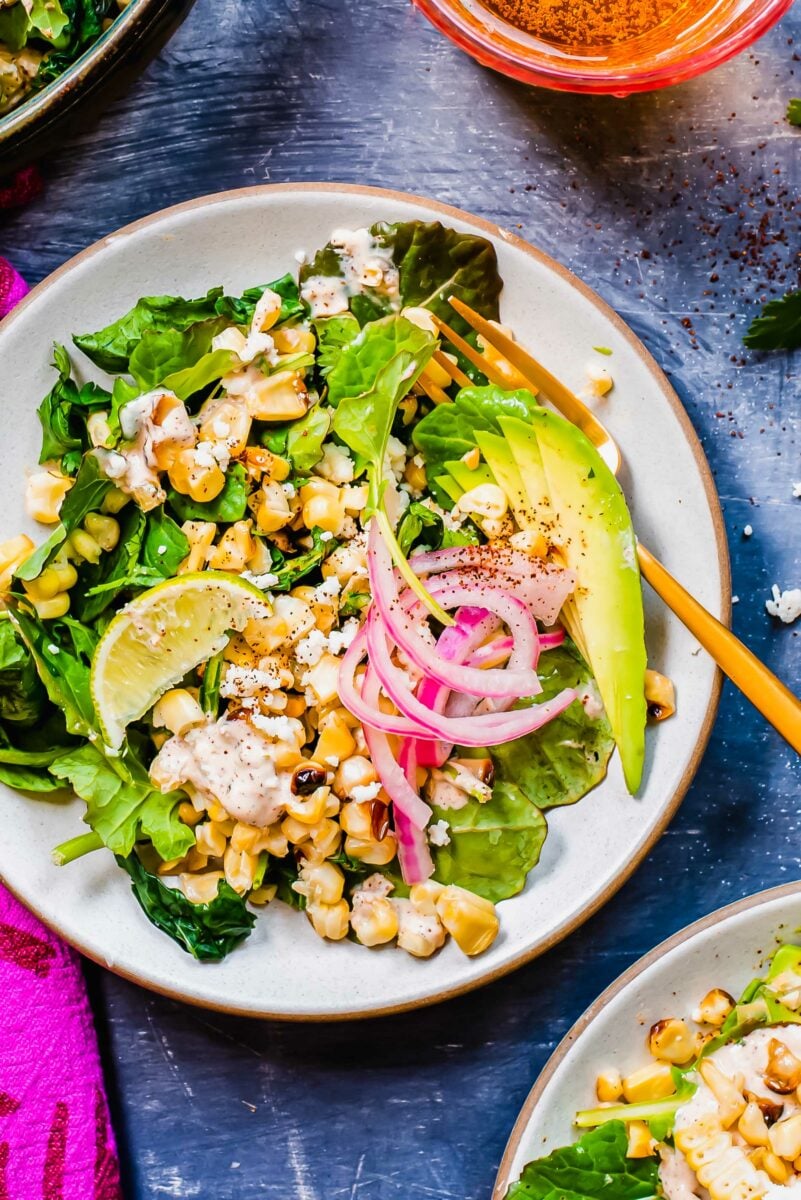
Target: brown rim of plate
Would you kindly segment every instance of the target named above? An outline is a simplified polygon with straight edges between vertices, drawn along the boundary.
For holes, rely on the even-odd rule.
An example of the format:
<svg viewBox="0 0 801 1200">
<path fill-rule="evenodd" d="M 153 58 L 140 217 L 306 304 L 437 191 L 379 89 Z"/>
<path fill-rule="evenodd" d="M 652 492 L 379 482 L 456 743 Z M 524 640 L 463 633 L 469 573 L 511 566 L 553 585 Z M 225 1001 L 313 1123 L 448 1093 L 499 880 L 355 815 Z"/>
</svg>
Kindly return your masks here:
<svg viewBox="0 0 801 1200">
<path fill-rule="evenodd" d="M 535 1109 L 551 1078 L 574 1043 L 588 1027 L 620 992 L 666 954 L 713 926 L 731 917 L 775 900 L 796 894 L 801 895 L 801 879 L 756 893 L 717 909 L 680 930 L 639 959 L 610 984 L 574 1024 L 560 1042 L 547 1061 L 525 1101 L 507 1142 L 494 1185 L 491 1200 L 502 1200 L 511 1182 L 509 1178 L 512 1162 Z"/>
<path fill-rule="evenodd" d="M 86 86 L 99 80 L 103 72 L 96 69 L 107 62 L 110 70 L 116 59 L 124 54 L 126 47 L 144 35 L 145 29 L 171 7 L 175 0 L 129 0 L 128 5 L 113 19 L 112 23 L 63 73 L 40 90 L 30 93 L 26 99 L 0 116 L 0 145 L 19 136 L 31 136 L 38 124 L 65 112 L 76 102 Z"/>
<path fill-rule="evenodd" d="M 611 307 L 565 267 L 505 229 L 456 207 L 396 190 L 360 185 L 309 183 L 260 185 L 210 194 L 162 210 L 121 228 L 78 253 L 35 287 L 4 321 L 9 324 L 52 283 L 75 267 L 102 252 L 114 237 L 127 236 L 160 222 L 164 217 L 236 199 L 303 192 L 380 197 L 424 207 L 436 215 L 460 221 L 488 236 L 516 247 L 566 281 L 608 319 L 646 366 L 656 386 L 676 416 L 692 452 L 703 484 L 713 523 L 721 578 L 720 617 L 728 626 L 731 613 L 730 565 L 726 534 L 717 493 L 700 441 L 682 404 L 653 357 Z M 597 897 L 534 946 L 479 979 L 440 990 L 424 998 L 374 1009 L 332 1014 L 324 1011 L 294 1015 L 267 1011 L 257 1012 L 235 1005 L 211 1004 L 170 988 L 155 985 L 115 965 L 111 967 L 76 939 L 63 939 L 97 964 L 128 980 L 167 997 L 210 1010 L 265 1019 L 304 1021 L 345 1021 L 387 1015 L 412 1010 L 457 997 L 504 976 L 549 950 L 600 909 L 623 885 L 664 832 L 683 799 L 705 751 L 716 716 L 722 685 L 722 673 L 717 669 L 705 718 L 691 759 L 658 824 L 641 841 L 627 864 Z M 25 899 L 17 896 L 46 926 L 63 938 L 61 931 Z"/>
</svg>

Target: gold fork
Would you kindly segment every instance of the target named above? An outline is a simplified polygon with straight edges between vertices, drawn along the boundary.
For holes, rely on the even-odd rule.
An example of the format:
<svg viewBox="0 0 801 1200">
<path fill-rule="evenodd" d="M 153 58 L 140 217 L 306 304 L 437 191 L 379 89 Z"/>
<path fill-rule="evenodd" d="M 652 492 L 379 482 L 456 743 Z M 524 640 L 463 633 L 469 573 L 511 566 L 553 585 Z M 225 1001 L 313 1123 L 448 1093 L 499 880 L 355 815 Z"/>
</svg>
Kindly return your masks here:
<svg viewBox="0 0 801 1200">
<path fill-rule="evenodd" d="M 639 541 L 638 556 L 641 572 L 652 588 L 709 653 L 720 668 L 797 752 L 801 753 L 801 701 L 728 629 L 699 603 Z M 581 429 L 597 449 L 614 474 L 622 465 L 619 448 L 607 429 L 578 397 L 516 342 L 456 297 L 450 297 L 450 304 L 479 335 L 515 370 L 533 394 L 542 394 L 556 410 Z M 487 376 L 487 358 L 444 322 L 435 317 L 438 328 L 445 338 Z M 438 355 L 438 362 L 446 371 L 451 364 L 446 355 Z M 505 384 L 496 364 L 493 370 L 494 381 Z"/>
</svg>

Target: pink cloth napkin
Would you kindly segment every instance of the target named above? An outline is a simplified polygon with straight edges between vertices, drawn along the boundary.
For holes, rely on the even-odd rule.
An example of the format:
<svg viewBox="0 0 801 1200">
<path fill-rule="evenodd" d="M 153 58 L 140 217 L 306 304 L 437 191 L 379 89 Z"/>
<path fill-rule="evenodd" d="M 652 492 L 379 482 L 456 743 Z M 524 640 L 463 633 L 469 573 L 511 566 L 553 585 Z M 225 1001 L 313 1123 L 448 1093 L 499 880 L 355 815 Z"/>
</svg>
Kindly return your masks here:
<svg viewBox="0 0 801 1200">
<path fill-rule="evenodd" d="M 0 1200 L 122 1200 L 120 1178 L 94 1027 L 79 958 L 0 885 Z M 29 290 L 23 279 L 5 258 L 0 257 L 0 320 Z M 37 174 L 23 171 L 8 188 L 0 188 L 0 209 L 26 201 L 39 187 Z"/>
</svg>

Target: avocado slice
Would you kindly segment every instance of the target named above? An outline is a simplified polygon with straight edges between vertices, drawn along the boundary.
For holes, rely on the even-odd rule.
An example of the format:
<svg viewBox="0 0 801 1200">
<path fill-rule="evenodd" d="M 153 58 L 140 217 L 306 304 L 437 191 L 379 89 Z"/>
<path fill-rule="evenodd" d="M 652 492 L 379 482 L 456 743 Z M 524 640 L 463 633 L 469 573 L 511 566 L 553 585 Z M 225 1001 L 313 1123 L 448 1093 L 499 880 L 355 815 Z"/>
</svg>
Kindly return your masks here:
<svg viewBox="0 0 801 1200">
<path fill-rule="evenodd" d="M 450 475 L 440 475 L 435 478 L 435 482 L 439 487 L 448 497 L 455 504 L 464 492 L 457 482 Z"/>
<path fill-rule="evenodd" d="M 445 469 L 460 487 L 463 492 L 469 491 L 476 487 L 489 483 L 494 483 L 495 481 L 489 467 L 480 463 L 476 468 L 469 468 L 466 463 L 460 460 L 445 462 Z"/>
<path fill-rule="evenodd" d="M 495 480 L 505 493 L 520 529 L 543 534 L 549 540 L 553 539 L 552 526 L 553 522 L 551 506 L 535 436 L 528 426 L 520 422 L 521 427 L 525 434 L 526 447 L 532 451 L 533 469 L 527 473 L 527 480 L 525 484 L 510 445 L 516 435 L 514 428 L 510 439 L 485 431 L 476 431 L 476 440 L 484 458 Z M 534 502 L 531 494 L 542 497 Z"/>
<path fill-rule="evenodd" d="M 641 781 L 644 760 L 646 707 L 644 684 L 646 664 L 643 603 L 634 532 L 625 499 L 615 477 L 585 435 L 574 425 L 544 408 L 531 413 L 531 428 L 516 418 L 499 419 L 526 486 L 536 504 L 543 470 L 555 519 L 561 553 L 567 567 L 575 572 L 577 583 L 574 600 L 589 661 L 606 710 L 621 757 L 625 780 L 630 793 L 635 793 Z M 528 431 L 534 434 L 539 454 L 530 458 Z"/>
</svg>

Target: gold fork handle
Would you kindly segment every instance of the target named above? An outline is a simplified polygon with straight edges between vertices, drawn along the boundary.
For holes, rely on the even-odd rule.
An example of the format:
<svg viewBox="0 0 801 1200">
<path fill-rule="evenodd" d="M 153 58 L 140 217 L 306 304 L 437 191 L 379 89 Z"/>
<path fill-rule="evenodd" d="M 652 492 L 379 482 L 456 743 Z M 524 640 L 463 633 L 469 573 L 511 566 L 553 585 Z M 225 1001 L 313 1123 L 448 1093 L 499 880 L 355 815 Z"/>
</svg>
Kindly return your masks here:
<svg viewBox="0 0 801 1200">
<path fill-rule="evenodd" d="M 691 596 L 642 545 L 638 545 L 638 558 L 642 574 L 658 595 L 706 649 L 721 669 L 796 751 L 801 753 L 801 701 L 728 629 Z"/>
</svg>

